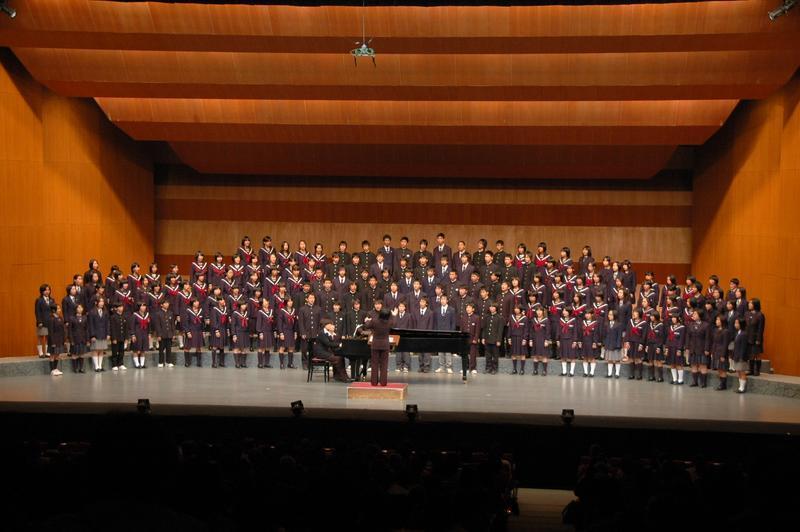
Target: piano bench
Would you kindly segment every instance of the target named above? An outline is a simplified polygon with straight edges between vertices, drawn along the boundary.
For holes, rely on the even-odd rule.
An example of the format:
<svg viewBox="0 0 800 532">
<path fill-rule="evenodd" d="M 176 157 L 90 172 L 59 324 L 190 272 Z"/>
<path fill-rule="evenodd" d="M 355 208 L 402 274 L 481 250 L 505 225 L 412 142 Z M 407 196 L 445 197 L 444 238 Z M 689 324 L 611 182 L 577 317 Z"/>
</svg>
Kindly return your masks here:
<svg viewBox="0 0 800 532">
<path fill-rule="evenodd" d="M 328 360 L 315 357 L 311 357 L 309 361 L 308 368 L 307 382 L 311 382 L 313 379 L 314 368 L 319 367 L 323 368 L 323 381 L 328 383 L 329 379 L 330 368 L 331 366 Z"/>
</svg>

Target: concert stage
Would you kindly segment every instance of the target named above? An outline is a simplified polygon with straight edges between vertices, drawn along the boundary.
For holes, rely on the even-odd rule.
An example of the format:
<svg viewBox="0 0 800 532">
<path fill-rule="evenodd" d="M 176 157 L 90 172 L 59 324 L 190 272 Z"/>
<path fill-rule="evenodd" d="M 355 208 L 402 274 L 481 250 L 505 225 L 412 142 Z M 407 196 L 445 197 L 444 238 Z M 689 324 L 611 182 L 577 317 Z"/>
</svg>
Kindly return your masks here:
<svg viewBox="0 0 800 532">
<path fill-rule="evenodd" d="M 304 370 L 256 369 L 252 364 L 248 369 L 195 367 L 158 368 L 152 365 L 143 370 L 129 369 L 123 372 L 72 374 L 67 365 L 62 363 L 63 376 L 31 375 L 0 378 L 0 410 L 8 411 L 101 413 L 113 409 L 132 409 L 139 398 L 149 398 L 154 414 L 289 417 L 291 401 L 302 400 L 308 417 L 405 421 L 405 404 L 418 404 L 421 420 L 542 425 L 561 425 L 561 409 L 574 409 L 576 426 L 613 428 L 641 428 L 763 433 L 795 432 L 800 426 L 800 400 L 754 393 L 736 394 L 732 390 L 715 391 L 716 380 L 705 389 L 689 388 L 690 375 L 686 374 L 687 384 L 681 386 L 626 379 L 605 379 L 605 365 L 598 365 L 595 378 L 582 378 L 580 364 L 574 377 L 559 377 L 557 363 L 551 362 L 549 376 L 509 375 L 506 360 L 499 375 L 471 375 L 464 385 L 457 370 L 454 374 L 390 373 L 390 381 L 409 384 L 406 400 L 393 401 L 347 398 L 347 386 L 336 382 L 323 383 L 321 375 L 308 384 Z M 799 386 L 800 379 L 769 375 L 752 381 L 751 386 Z M 28 364 L 46 365 L 42 360 L 26 359 Z"/>
</svg>

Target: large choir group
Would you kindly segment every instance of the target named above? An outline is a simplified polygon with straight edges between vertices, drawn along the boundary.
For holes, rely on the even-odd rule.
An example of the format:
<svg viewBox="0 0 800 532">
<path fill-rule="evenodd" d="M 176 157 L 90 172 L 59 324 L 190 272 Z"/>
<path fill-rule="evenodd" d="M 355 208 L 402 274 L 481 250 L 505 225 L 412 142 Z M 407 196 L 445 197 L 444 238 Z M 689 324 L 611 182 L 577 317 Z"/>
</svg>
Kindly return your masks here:
<svg viewBox="0 0 800 532">
<path fill-rule="evenodd" d="M 597 360 L 607 361 L 607 378 L 620 378 L 621 364 L 630 364 L 629 378 L 683 385 L 685 368 L 691 368 L 691 386 L 706 387 L 708 371 L 719 372 L 719 389 L 726 389 L 728 372 L 738 373 L 740 394 L 746 390 L 746 375 L 760 372 L 765 319 L 758 298 L 747 299 L 746 290 L 735 277 L 725 289 L 713 274 L 705 286 L 691 275 L 681 282 L 670 274 L 660 284 L 649 271 L 639 280 L 632 263 L 605 256 L 596 261 L 587 245 L 575 261 L 566 246 L 552 257 L 543 241 L 530 251 L 524 243 L 509 252 L 499 239 L 492 251 L 483 238 L 472 253 L 462 240 L 453 251 L 440 232 L 431 247 L 424 238 L 413 251 L 406 236 L 396 248 L 388 234 L 374 251 L 367 240 L 352 254 L 344 241 L 329 255 L 318 242 L 310 250 L 302 240 L 293 251 L 286 240 L 276 249 L 268 236 L 257 250 L 246 236 L 231 257 L 216 252 L 211 262 L 199 251 L 185 276 L 174 263 L 162 277 L 158 265 L 133 263 L 126 274 L 114 265 L 106 277 L 94 259 L 85 273 L 75 275 L 59 305 L 49 285 L 43 284 L 35 306 L 39 356 L 50 358 L 52 375 L 62 375 L 57 364 L 62 355 L 70 358 L 73 372 L 84 373 L 84 357 L 92 357 L 95 372 L 104 370 L 103 358 L 110 348 L 112 371 L 124 370 L 124 352 L 129 350 L 135 368 L 146 368 L 146 351 L 158 350 L 158 367 L 174 367 L 173 341 L 185 355 L 184 365 L 201 364 L 201 350 L 210 349 L 213 367 L 225 367 L 226 350 L 232 351 L 236 368 L 247 368 L 247 353 L 257 351 L 259 368 L 272 368 L 272 354 L 278 353 L 280 368 L 294 368 L 294 354 L 299 351 L 304 368 L 313 354 L 314 340 L 327 329 L 332 339 L 357 336 L 370 320 L 389 310 L 393 327 L 407 329 L 458 330 L 468 332 L 471 345 L 469 371 L 477 374 L 477 357 L 485 357 L 485 373 L 497 373 L 499 357 L 510 356 L 514 374 L 523 374 L 530 358 L 534 375 L 546 375 L 549 359 L 560 360 L 561 376 L 574 376 L 579 361 L 583 377 L 594 377 Z M 409 372 L 413 360 L 409 353 L 397 353 L 396 371 Z M 452 355 L 441 352 L 436 372 L 452 373 Z M 419 353 L 419 372 L 432 371 L 431 354 Z"/>
</svg>

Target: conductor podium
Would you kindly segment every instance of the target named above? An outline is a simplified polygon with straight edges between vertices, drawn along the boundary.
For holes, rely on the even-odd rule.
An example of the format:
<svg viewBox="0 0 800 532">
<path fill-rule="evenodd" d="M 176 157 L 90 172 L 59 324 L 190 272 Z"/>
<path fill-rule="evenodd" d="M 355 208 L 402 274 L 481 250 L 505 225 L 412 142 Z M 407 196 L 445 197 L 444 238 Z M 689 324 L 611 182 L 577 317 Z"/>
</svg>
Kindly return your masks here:
<svg viewBox="0 0 800 532">
<path fill-rule="evenodd" d="M 388 383 L 387 386 L 373 386 L 368 382 L 354 382 L 347 386 L 347 399 L 374 399 L 397 400 L 405 400 L 407 396 L 408 383 Z"/>
</svg>

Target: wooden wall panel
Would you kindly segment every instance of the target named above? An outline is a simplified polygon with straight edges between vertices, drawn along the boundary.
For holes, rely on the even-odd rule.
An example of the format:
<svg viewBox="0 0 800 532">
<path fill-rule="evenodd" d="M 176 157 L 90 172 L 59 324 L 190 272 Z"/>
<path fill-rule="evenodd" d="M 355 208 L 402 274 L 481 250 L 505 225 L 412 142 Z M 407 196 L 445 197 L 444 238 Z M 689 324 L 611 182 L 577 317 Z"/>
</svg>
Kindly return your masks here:
<svg viewBox="0 0 800 532">
<path fill-rule="evenodd" d="M 796 222 L 798 184 L 800 180 L 800 160 L 797 149 L 800 138 L 800 75 L 796 75 L 784 88 L 766 100 L 742 104 L 724 127 L 707 145 L 700 149 L 694 187 L 694 202 L 692 268 L 696 275 L 704 277 L 715 272 L 724 280 L 737 275 L 748 290 L 748 297 L 760 297 L 766 317 L 765 356 L 771 360 L 776 372 L 800 376 L 800 353 L 794 340 L 797 326 L 793 324 L 800 306 L 800 274 L 796 267 L 800 257 L 800 235 Z"/>
<path fill-rule="evenodd" d="M 54 95 L 32 79 L 9 51 L 0 51 L 0 235 L 0 249 L 6 250 L 8 256 L 0 265 L 0 277 L 10 282 L 0 283 L 0 297 L 4 302 L 0 315 L 0 356 L 29 355 L 35 353 L 33 305 L 41 282 L 53 285 L 54 294 L 59 302 L 73 273 L 84 273 L 89 257 L 98 258 L 105 273 L 112 263 L 127 265 L 134 260 L 147 260 L 153 256 L 153 170 L 148 157 L 129 139 L 109 122 L 93 101 L 68 99 Z"/>
</svg>

